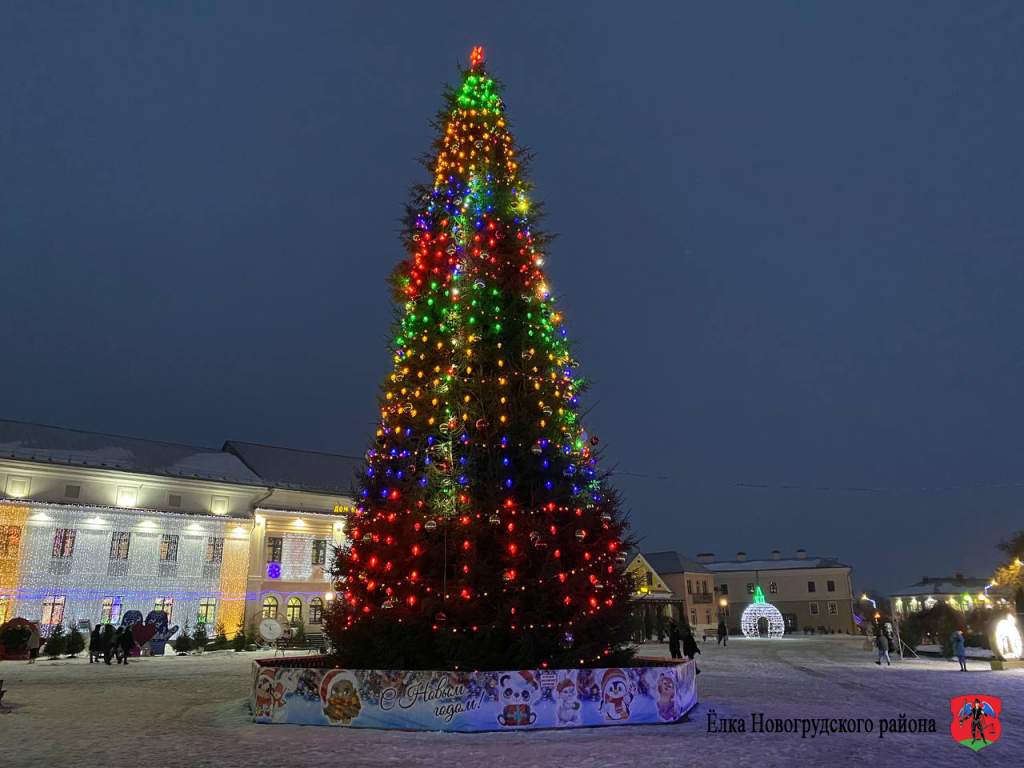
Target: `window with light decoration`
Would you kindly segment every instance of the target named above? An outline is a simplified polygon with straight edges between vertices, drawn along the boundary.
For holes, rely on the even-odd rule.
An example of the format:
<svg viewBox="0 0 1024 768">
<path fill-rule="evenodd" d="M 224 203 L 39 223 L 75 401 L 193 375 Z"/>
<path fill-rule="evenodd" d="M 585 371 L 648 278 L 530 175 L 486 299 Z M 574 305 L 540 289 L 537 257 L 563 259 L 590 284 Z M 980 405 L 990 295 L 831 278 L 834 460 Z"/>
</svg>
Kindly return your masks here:
<svg viewBox="0 0 1024 768">
<path fill-rule="evenodd" d="M 268 537 L 266 542 L 267 558 L 267 563 L 281 563 L 283 554 L 283 537 Z"/>
<path fill-rule="evenodd" d="M 289 623 L 299 623 L 302 619 L 302 605 L 301 600 L 297 597 L 292 597 L 288 599 L 286 606 L 286 618 Z"/>
<path fill-rule="evenodd" d="M 2 525 L 0 528 L 0 559 L 13 559 L 17 557 L 20 545 L 21 529 L 19 526 L 9 525 Z"/>
<path fill-rule="evenodd" d="M 129 556 L 131 532 L 115 531 L 112 535 L 110 551 L 110 560 L 127 560 Z"/>
<path fill-rule="evenodd" d="M 838 615 L 838 607 L 836 601 L 829 601 L 827 605 L 827 610 L 829 615 Z"/>
<path fill-rule="evenodd" d="M 179 536 L 172 534 L 162 534 L 160 542 L 159 556 L 160 562 L 177 562 Z"/>
<path fill-rule="evenodd" d="M 279 604 L 277 599 L 271 595 L 264 598 L 262 605 L 262 618 L 276 618 L 277 616 Z"/>
<path fill-rule="evenodd" d="M 155 599 L 153 610 L 156 611 L 163 611 L 167 616 L 168 623 L 170 621 L 172 616 L 174 600 L 173 597 L 159 597 Z"/>
<path fill-rule="evenodd" d="M 216 599 L 212 598 L 202 598 L 199 602 L 199 608 L 198 612 L 197 623 L 206 625 L 213 624 L 215 619 L 216 605 Z"/>
<path fill-rule="evenodd" d="M 41 623 L 47 626 L 53 626 L 62 623 L 64 614 L 65 602 L 65 596 L 49 596 L 44 599 L 42 612 Z"/>
<path fill-rule="evenodd" d="M 57 558 L 70 558 L 73 554 L 76 536 L 76 529 L 58 528 L 55 532 L 52 549 L 52 557 Z"/>
<path fill-rule="evenodd" d="M 647 587 L 652 587 L 654 582 L 654 574 L 650 571 L 645 572 L 645 581 Z"/>
<path fill-rule="evenodd" d="M 103 599 L 101 610 L 101 623 L 106 623 L 115 624 L 119 622 L 122 610 L 122 596 L 108 596 Z"/>
<path fill-rule="evenodd" d="M 810 615 L 815 615 L 813 616 L 819 615 L 819 606 L 817 602 L 810 602 L 809 605 L 809 611 Z"/>
<path fill-rule="evenodd" d="M 323 539 L 317 539 L 312 542 L 312 565 L 317 566 L 317 565 L 322 566 L 326 564 L 327 540 Z"/>
<path fill-rule="evenodd" d="M 206 556 L 206 563 L 215 564 L 223 562 L 224 539 L 219 537 L 209 537 L 207 541 Z"/>
<path fill-rule="evenodd" d="M 323 601 L 318 597 L 310 599 L 309 606 L 309 623 L 317 625 L 322 624 L 323 618 Z"/>
<path fill-rule="evenodd" d="M 0 625 L 6 622 L 10 603 L 9 599 L 4 597 L 0 597 Z"/>
</svg>

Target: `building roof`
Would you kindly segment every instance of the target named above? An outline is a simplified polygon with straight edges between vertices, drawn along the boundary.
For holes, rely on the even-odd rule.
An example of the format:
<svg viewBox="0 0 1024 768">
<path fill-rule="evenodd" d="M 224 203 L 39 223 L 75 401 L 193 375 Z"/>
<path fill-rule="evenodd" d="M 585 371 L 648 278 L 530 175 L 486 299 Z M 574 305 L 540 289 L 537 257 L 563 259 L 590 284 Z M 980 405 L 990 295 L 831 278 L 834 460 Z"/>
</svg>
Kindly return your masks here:
<svg viewBox="0 0 1024 768">
<path fill-rule="evenodd" d="M 953 596 L 981 591 L 991 583 L 990 579 L 978 577 L 946 576 L 944 577 L 925 577 L 915 584 L 892 592 L 893 596 L 949 595 Z M 999 594 L 999 589 L 993 590 Z"/>
<path fill-rule="evenodd" d="M 664 551 L 662 552 L 642 553 L 651 568 L 659 574 L 670 574 L 686 572 L 709 572 L 705 565 L 683 557 L 680 553 L 673 551 Z"/>
<path fill-rule="evenodd" d="M 356 474 L 365 466 L 365 459 L 341 455 L 263 445 L 238 441 L 227 441 L 224 445 L 224 451 L 238 458 L 254 473 L 260 477 L 265 485 L 283 489 L 348 495 L 352 492 Z"/>
<path fill-rule="evenodd" d="M 0 458 L 77 467 L 118 470 L 143 474 L 251 485 L 265 485 L 264 481 L 236 456 L 218 449 L 156 441 L 0 419 Z"/>
<path fill-rule="evenodd" d="M 849 568 L 849 566 L 840 562 L 834 558 L 824 557 L 808 557 L 803 558 L 769 559 L 717 561 L 704 563 L 704 567 L 713 572 L 732 572 L 798 569 L 834 568 Z"/>
</svg>

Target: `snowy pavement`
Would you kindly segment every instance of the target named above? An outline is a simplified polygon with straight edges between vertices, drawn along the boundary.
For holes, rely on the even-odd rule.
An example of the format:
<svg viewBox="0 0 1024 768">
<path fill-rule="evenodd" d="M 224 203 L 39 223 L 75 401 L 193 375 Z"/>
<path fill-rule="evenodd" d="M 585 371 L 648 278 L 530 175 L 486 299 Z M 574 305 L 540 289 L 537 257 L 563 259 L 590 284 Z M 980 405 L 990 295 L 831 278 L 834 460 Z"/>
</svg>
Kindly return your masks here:
<svg viewBox="0 0 1024 768">
<path fill-rule="evenodd" d="M 713 766 L 871 765 L 904 766 L 1021 765 L 1024 748 L 1024 670 L 991 672 L 985 662 L 969 661 L 969 673 L 960 673 L 955 662 L 933 659 L 910 660 L 879 668 L 859 639 L 834 636 L 786 638 L 778 641 L 732 639 L 727 649 L 708 642 L 699 658 L 698 708 L 681 724 L 555 731 L 472 734 L 389 732 L 338 728 L 251 724 L 246 701 L 251 659 L 267 654 L 219 652 L 201 657 L 136 658 L 128 667 L 89 665 L 87 659 L 0 663 L 0 671 L 13 712 L 0 715 L 0 765 L 14 767 L 69 763 L 117 767 L 140 764 L 203 766 L 410 766 L 469 765 L 530 767 L 535 766 Z M 750 733 L 751 714 L 761 712 L 765 718 L 894 718 L 935 718 L 937 732 L 923 735 L 831 734 L 802 739 L 799 734 Z M 951 696 L 984 692 L 1003 698 L 1003 735 L 999 742 L 975 754 L 953 742 L 949 734 Z M 708 708 L 720 718 L 743 718 L 748 732 L 708 732 Z M 664 646 L 647 645 L 643 655 L 666 655 Z"/>
</svg>

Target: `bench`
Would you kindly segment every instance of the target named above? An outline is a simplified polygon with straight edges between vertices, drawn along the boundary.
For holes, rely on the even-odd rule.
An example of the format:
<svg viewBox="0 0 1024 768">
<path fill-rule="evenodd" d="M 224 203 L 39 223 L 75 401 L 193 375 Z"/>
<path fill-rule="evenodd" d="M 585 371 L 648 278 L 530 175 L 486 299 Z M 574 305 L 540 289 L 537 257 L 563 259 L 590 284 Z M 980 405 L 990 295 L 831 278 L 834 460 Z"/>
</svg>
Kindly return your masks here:
<svg viewBox="0 0 1024 768">
<path fill-rule="evenodd" d="M 321 653 L 326 652 L 326 646 L 324 640 L 324 636 L 322 632 L 306 633 L 302 638 L 287 638 L 283 637 L 275 641 L 275 648 L 282 651 L 289 650 L 313 649 Z"/>
</svg>

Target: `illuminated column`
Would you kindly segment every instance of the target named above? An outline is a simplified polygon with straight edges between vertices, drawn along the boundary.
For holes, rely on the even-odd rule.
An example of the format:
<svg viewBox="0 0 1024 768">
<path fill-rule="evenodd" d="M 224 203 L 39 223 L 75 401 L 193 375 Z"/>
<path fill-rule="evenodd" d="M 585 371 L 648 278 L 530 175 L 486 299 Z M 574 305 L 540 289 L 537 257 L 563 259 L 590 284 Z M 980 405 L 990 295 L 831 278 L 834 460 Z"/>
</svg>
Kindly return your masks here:
<svg viewBox="0 0 1024 768">
<path fill-rule="evenodd" d="M 218 621 L 223 624 L 224 630 L 229 636 L 233 636 L 239 625 L 244 619 L 246 603 L 247 579 L 249 569 L 250 549 L 250 532 L 244 524 L 227 528 L 224 544 L 224 549 L 220 575 L 220 593 L 221 607 L 218 613 Z"/>
<path fill-rule="evenodd" d="M 21 568 L 25 550 L 25 534 L 28 506 L 0 504 L 0 526 L 12 526 L 18 528 L 18 550 L 0 558 L 0 623 L 17 615 L 17 597 L 20 584 Z"/>
</svg>

